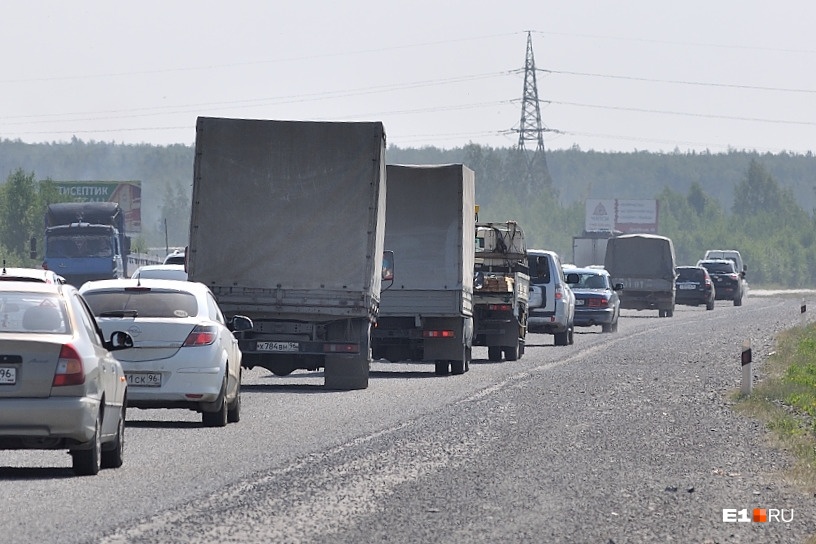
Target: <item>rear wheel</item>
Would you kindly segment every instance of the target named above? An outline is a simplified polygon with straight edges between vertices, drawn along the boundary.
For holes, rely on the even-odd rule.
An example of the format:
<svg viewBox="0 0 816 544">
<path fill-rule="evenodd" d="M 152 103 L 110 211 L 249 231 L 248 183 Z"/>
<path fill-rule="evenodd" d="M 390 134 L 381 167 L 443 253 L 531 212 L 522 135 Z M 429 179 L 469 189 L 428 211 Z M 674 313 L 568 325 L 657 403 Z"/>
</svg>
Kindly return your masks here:
<svg viewBox="0 0 816 544">
<path fill-rule="evenodd" d="M 741 306 L 742 304 L 742 297 L 737 297 L 739 298 L 735 298 L 733 302 L 734 306 Z"/>
<path fill-rule="evenodd" d="M 570 326 L 568 330 L 568 345 L 573 345 L 574 343 L 574 326 Z"/>
<path fill-rule="evenodd" d="M 564 346 L 569 344 L 569 330 L 562 332 L 554 334 L 554 345 L 559 346 Z"/>
<path fill-rule="evenodd" d="M 451 364 L 447 361 L 435 361 L 435 374 L 439 376 L 449 375 L 451 368 Z"/>
<path fill-rule="evenodd" d="M 503 351 L 505 360 L 510 361 L 514 361 L 518 360 L 519 356 L 519 346 L 517 341 L 516 346 L 507 346 L 503 347 Z"/>
<path fill-rule="evenodd" d="M 715 306 L 715 303 L 713 299 L 710 300 L 706 302 L 706 310 L 713 310 Z"/>
<path fill-rule="evenodd" d="M 228 409 L 226 397 L 226 388 L 227 380 L 225 376 L 224 378 L 219 396 L 219 408 L 213 412 L 202 412 L 202 423 L 207 427 L 222 427 L 226 426 L 228 419 Z"/>
<path fill-rule="evenodd" d="M 74 472 L 79 475 L 97 475 L 101 467 L 101 424 L 100 417 L 97 415 L 94 434 L 91 441 L 91 447 L 87 449 L 72 451 L 72 464 Z"/>
<path fill-rule="evenodd" d="M 488 359 L 493 362 L 502 361 L 502 348 L 499 346 L 488 346 Z"/>
<path fill-rule="evenodd" d="M 101 468 L 118 468 L 122 466 L 123 462 L 124 435 L 125 427 L 125 403 L 123 403 L 119 418 L 116 436 L 110 448 L 106 449 L 101 452 Z"/>
<path fill-rule="evenodd" d="M 240 421 L 241 397 L 241 372 L 239 372 L 238 382 L 236 386 L 236 393 L 235 398 L 230 404 L 228 408 L 227 415 L 227 419 L 228 423 L 236 423 Z"/>
</svg>

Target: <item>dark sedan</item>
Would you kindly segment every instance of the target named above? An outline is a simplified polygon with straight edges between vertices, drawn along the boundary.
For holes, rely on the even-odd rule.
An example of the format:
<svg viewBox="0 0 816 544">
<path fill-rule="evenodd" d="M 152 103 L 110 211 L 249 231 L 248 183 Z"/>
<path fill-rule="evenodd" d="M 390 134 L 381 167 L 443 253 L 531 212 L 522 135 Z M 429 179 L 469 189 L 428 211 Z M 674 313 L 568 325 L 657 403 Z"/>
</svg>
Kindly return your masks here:
<svg viewBox="0 0 816 544">
<path fill-rule="evenodd" d="M 681 266 L 676 268 L 676 293 L 675 300 L 676 304 L 694 306 L 705 305 L 707 310 L 713 310 L 715 304 L 716 290 L 708 271 L 703 266 Z"/>
<path fill-rule="evenodd" d="M 610 276 L 606 270 L 601 268 L 570 268 L 564 267 L 564 272 L 568 280 L 577 280 L 568 283 L 576 298 L 575 309 L 574 326 L 586 327 L 600 325 L 603 332 L 617 332 L 620 312 L 620 299 L 617 291 L 624 289 L 622 284 L 612 285 Z"/>
</svg>

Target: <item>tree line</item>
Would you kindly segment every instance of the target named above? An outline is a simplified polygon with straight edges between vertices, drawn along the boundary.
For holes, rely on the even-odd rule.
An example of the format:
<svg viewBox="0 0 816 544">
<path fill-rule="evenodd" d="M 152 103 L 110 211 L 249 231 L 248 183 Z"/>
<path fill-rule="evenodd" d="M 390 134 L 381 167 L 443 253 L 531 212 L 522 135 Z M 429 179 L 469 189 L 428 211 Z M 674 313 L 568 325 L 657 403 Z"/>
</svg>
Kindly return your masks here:
<svg viewBox="0 0 816 544">
<path fill-rule="evenodd" d="M 653 198 L 659 200 L 659 233 L 673 238 L 679 264 L 694 264 L 708 248 L 739 248 L 749 268 L 749 281 L 754 285 L 811 287 L 816 279 L 816 248 L 813 210 L 816 205 L 816 157 L 811 155 L 765 154 L 739 150 L 720 154 L 698 153 L 602 153 L 577 149 L 549 151 L 537 164 L 529 152 L 470 144 L 457 149 L 388 147 L 386 160 L 392 164 L 435 164 L 462 163 L 475 171 L 480 220 L 493 221 L 517 220 L 527 234 L 528 246 L 556 250 L 566 262 L 572 258 L 572 237 L 580 235 L 584 227 L 584 201 L 589 198 Z M 134 241 L 135 247 L 184 246 L 188 235 L 194 149 L 189 146 L 124 145 L 76 140 L 64 143 L 26 144 L 16 141 L 0 141 L 0 165 L 8 174 L 0 189 L 0 252 L 9 265 L 39 265 L 38 260 L 28 258 L 28 240 L 34 236 L 41 243 L 45 205 L 61 200 L 53 185 L 53 180 L 141 180 L 142 188 L 143 231 Z"/>
</svg>

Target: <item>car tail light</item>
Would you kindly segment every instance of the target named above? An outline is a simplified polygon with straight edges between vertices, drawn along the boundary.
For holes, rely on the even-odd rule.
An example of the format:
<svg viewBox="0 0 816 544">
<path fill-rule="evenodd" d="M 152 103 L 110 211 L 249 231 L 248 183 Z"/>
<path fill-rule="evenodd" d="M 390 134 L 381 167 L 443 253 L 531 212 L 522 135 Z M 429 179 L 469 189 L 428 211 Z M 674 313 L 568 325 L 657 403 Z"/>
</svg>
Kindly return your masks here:
<svg viewBox="0 0 816 544">
<path fill-rule="evenodd" d="M 728 274 L 728 276 L 729 278 L 736 281 L 738 279 L 738 275 L 735 273 L 732 273 Z"/>
<path fill-rule="evenodd" d="M 711 282 L 710 278 L 705 278 L 704 283 L 706 287 L 711 286 L 712 282 Z"/>
<path fill-rule="evenodd" d="M 556 288 L 555 291 L 554 296 L 556 300 L 559 300 L 563 298 L 563 292 L 561 288 Z"/>
<path fill-rule="evenodd" d="M 61 349 L 55 374 L 53 379 L 52 386 L 56 387 L 61 386 L 80 385 L 84 383 L 85 375 L 82 361 L 78 353 L 71 345 L 65 344 Z"/>
<path fill-rule="evenodd" d="M 428 338 L 454 338 L 455 334 L 453 330 L 423 330 L 423 337 Z"/>
<path fill-rule="evenodd" d="M 198 346 L 209 345 L 213 343 L 217 337 L 216 328 L 215 326 L 207 325 L 197 325 L 190 333 L 185 340 L 182 347 Z"/>
<path fill-rule="evenodd" d="M 510 311 L 512 308 L 512 306 L 508 304 L 489 304 L 487 308 L 491 311 Z"/>
</svg>

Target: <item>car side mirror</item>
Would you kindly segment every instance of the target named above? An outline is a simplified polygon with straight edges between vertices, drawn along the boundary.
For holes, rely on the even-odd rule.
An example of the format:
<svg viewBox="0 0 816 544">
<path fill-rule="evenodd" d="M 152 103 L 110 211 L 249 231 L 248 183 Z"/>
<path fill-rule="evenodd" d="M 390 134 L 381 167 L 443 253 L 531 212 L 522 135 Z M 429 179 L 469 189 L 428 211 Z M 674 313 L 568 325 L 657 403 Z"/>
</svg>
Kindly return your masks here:
<svg viewBox="0 0 816 544">
<path fill-rule="evenodd" d="M 252 329 L 254 325 L 251 319 L 245 316 L 241 315 L 236 315 L 229 318 L 227 325 L 230 331 L 237 332 L 244 331 Z"/>
<path fill-rule="evenodd" d="M 110 351 L 115 351 L 132 348 L 134 344 L 131 335 L 123 331 L 115 331 L 111 333 L 110 338 L 105 347 Z"/>
</svg>

